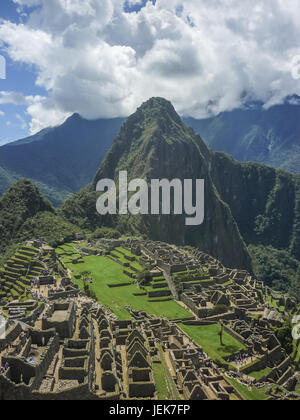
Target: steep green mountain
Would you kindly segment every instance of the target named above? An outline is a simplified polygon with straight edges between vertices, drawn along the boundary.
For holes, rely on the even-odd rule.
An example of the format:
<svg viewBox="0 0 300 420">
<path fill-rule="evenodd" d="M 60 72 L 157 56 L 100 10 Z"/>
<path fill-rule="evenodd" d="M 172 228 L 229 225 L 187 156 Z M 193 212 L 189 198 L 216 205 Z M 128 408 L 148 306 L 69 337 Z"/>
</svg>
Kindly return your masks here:
<svg viewBox="0 0 300 420">
<path fill-rule="evenodd" d="M 191 118 L 184 119 L 185 123 L 193 128 L 196 132 L 200 134 L 208 146 L 215 151 L 224 152 L 228 153 L 239 161 L 249 161 L 262 163 L 296 173 L 300 173 L 300 103 L 298 99 L 294 105 L 287 103 L 280 105 L 274 106 L 267 110 L 257 106 L 252 109 L 240 109 L 229 112 L 222 113 L 215 117 L 202 120 L 198 120 Z"/>
<path fill-rule="evenodd" d="M 194 134 L 193 130 L 185 126 L 170 102 L 160 98 L 152 98 L 141 106 L 126 122 L 122 127 L 94 180 L 93 185 L 66 203 L 62 209 L 64 216 L 79 223 L 86 227 L 89 220 L 94 229 L 97 223 L 111 224 L 122 232 L 130 231 L 145 234 L 155 240 L 169 241 L 178 244 L 185 244 L 196 245 L 205 251 L 219 258 L 228 266 L 250 268 L 250 258 L 228 206 L 220 199 L 210 175 L 210 168 L 212 156 L 200 137 Z M 98 180 L 104 178 L 117 179 L 120 170 L 128 170 L 128 180 L 135 178 L 142 178 L 150 182 L 151 179 L 205 179 L 205 206 L 206 214 L 205 221 L 201 226 L 185 227 L 185 216 L 154 216 L 150 215 L 106 217 L 97 216 L 95 206 L 96 200 L 94 191 Z"/>
<path fill-rule="evenodd" d="M 10 247 L 22 241 L 34 238 L 43 238 L 54 244 L 74 236 L 78 229 L 57 215 L 55 210 L 49 201 L 42 196 L 37 187 L 27 180 L 23 179 L 12 185 L 0 200 L 0 253 L 2 257 Z"/>
<path fill-rule="evenodd" d="M 94 229 L 104 224 L 113 226 L 122 232 L 128 231 L 145 233 L 154 239 L 196 245 L 220 259 L 227 265 L 248 267 L 248 256 L 243 243 L 255 246 L 257 250 L 268 247 L 272 259 L 278 250 L 282 250 L 288 258 L 300 260 L 300 175 L 295 175 L 257 163 L 240 163 L 224 153 L 214 153 L 207 148 L 199 136 L 195 135 L 192 129 L 185 126 L 170 103 L 162 99 L 154 98 L 146 103 L 126 121 L 96 176 L 93 183 L 67 201 L 59 211 L 64 217 L 83 228 Z M 198 228 L 187 228 L 179 216 L 140 216 L 130 217 L 120 216 L 115 219 L 98 216 L 95 206 L 96 198 L 95 187 L 99 178 L 110 178 L 116 180 L 118 171 L 128 169 L 129 178 L 169 178 L 204 178 L 206 183 L 206 210 L 205 223 Z M 256 258 L 256 272 L 263 268 L 261 259 Z M 269 282 L 277 282 L 277 276 L 269 272 Z M 294 272 L 289 271 L 287 278 L 291 279 Z"/>
<path fill-rule="evenodd" d="M 118 133 L 123 120 L 117 119 L 89 121 L 82 118 L 77 114 L 75 114 L 58 127 L 46 129 L 35 135 L 19 141 L 0 147 L 0 196 L 11 185 L 19 179 L 27 178 L 33 181 L 44 195 L 55 205 L 61 204 L 65 199 L 81 189 L 90 182 L 101 163 L 113 140 Z"/>
<path fill-rule="evenodd" d="M 260 164 L 252 163 L 239 163 L 228 155 L 221 153 L 215 153 L 212 160 L 211 173 L 215 185 L 222 198 L 229 206 L 241 233 L 247 244 L 271 246 L 275 248 L 288 250 L 295 258 L 300 259 L 300 175 L 295 175 Z"/>
</svg>

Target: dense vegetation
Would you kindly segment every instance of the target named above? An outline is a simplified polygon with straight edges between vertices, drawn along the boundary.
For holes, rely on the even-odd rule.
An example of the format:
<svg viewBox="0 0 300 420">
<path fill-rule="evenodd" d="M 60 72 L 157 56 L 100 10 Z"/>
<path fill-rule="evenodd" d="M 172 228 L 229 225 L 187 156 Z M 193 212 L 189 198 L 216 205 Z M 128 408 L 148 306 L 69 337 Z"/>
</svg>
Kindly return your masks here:
<svg viewBox="0 0 300 420">
<path fill-rule="evenodd" d="M 10 255 L 13 251 L 16 244 L 32 238 L 42 238 L 49 242 L 53 246 L 68 240 L 73 239 L 79 228 L 73 225 L 57 215 L 50 202 L 43 197 L 35 186 L 29 180 L 20 180 L 7 191 L 0 200 L 0 250 L 1 256 Z"/>
<path fill-rule="evenodd" d="M 287 318 L 280 328 L 275 328 L 275 334 L 284 349 L 286 350 L 287 354 L 292 354 L 293 350 L 293 346 L 292 325 L 292 320 Z"/>
<path fill-rule="evenodd" d="M 54 210 L 50 202 L 43 198 L 36 187 L 27 180 L 21 180 L 13 185 L 3 196 L 0 201 L 0 251 L 3 252 L 7 246 L 12 245 L 15 241 L 19 231 L 27 219 L 34 217 L 37 213 L 46 211 L 54 214 Z"/>
<path fill-rule="evenodd" d="M 229 156 L 221 153 L 215 153 L 213 163 L 213 178 L 222 198 L 229 206 L 243 237 L 247 244 L 271 246 L 277 249 L 285 249 L 298 259 L 300 259 L 299 227 L 300 221 L 300 201 L 299 176 L 294 175 L 259 164 L 251 163 L 240 164 Z"/>
<path fill-rule="evenodd" d="M 91 236 L 92 239 L 102 238 L 111 239 L 118 239 L 121 237 L 121 233 L 118 230 L 106 227 L 100 227 L 95 230 Z"/>
<path fill-rule="evenodd" d="M 91 185 L 89 185 L 73 196 L 64 203 L 58 210 L 59 214 L 67 220 L 83 229 L 89 229 L 93 231 L 102 226 L 102 217 L 97 213 L 96 206 L 96 201 L 97 199 L 96 192 L 93 190 Z"/>
<path fill-rule="evenodd" d="M 17 240 L 21 241 L 25 240 L 29 238 L 41 238 L 45 240 L 50 246 L 55 247 L 66 242 L 74 240 L 76 232 L 78 234 L 78 228 L 70 223 L 66 222 L 64 219 L 57 215 L 49 212 L 42 212 L 44 213 L 39 213 L 34 217 L 26 221 L 22 226 L 20 230 L 17 235 Z"/>
<path fill-rule="evenodd" d="M 289 292 L 292 297 L 294 297 L 300 304 L 300 263 L 299 266 L 295 276 L 291 279 Z"/>
<path fill-rule="evenodd" d="M 287 251 L 274 249 L 270 246 L 254 246 L 249 246 L 249 251 L 252 258 L 253 268 L 254 273 L 258 279 L 262 281 L 267 285 L 279 291 L 285 292 L 289 292 L 295 283 L 300 285 L 300 278 L 297 280 L 297 272 L 299 273 L 300 264 L 298 260 L 294 259 Z"/>
</svg>

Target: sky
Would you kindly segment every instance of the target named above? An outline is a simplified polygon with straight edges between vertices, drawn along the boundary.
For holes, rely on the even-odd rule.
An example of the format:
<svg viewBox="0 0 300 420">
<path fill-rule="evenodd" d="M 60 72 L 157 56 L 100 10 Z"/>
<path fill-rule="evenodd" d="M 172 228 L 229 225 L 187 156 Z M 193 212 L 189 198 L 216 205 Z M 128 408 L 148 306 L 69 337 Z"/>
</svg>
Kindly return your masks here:
<svg viewBox="0 0 300 420">
<path fill-rule="evenodd" d="M 0 55 L 6 60 L 6 79 L 3 79 L 3 61 L 0 56 L 0 145 L 33 134 L 46 127 L 60 124 L 69 116 L 76 112 L 88 119 L 123 117 L 130 115 L 143 102 L 153 96 L 162 96 L 170 100 L 181 115 L 202 118 L 241 107 L 252 101 L 264 102 L 266 108 L 283 102 L 288 95 L 300 94 L 300 0 L 63 0 L 0 0 Z"/>
</svg>

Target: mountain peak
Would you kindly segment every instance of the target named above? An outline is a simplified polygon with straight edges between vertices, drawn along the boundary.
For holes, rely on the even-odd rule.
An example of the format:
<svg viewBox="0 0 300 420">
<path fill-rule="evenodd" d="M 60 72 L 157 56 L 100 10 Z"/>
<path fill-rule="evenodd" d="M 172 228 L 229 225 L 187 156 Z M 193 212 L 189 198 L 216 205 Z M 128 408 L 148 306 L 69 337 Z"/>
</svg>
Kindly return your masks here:
<svg viewBox="0 0 300 420">
<path fill-rule="evenodd" d="M 153 161 L 162 153 L 162 149 L 168 150 L 167 155 L 169 155 L 171 150 L 180 154 L 184 144 L 195 145 L 197 143 L 199 149 L 203 149 L 206 154 L 208 150 L 203 142 L 195 134 L 192 129 L 186 127 L 170 101 L 159 97 L 153 97 L 141 105 L 126 121 L 123 125 L 118 136 L 115 140 L 111 149 L 107 155 L 94 179 L 94 185 L 96 185 L 99 179 L 105 177 L 110 178 L 114 178 L 114 174 L 111 169 L 116 168 L 115 162 L 120 162 L 122 167 L 132 167 L 132 176 L 135 172 L 140 174 L 137 168 L 138 162 L 145 166 L 145 173 L 153 167 Z"/>
<path fill-rule="evenodd" d="M 14 212 L 18 206 L 27 212 L 32 216 L 39 212 L 44 211 L 48 211 L 52 212 L 54 210 L 50 202 L 42 196 L 37 186 L 33 184 L 30 180 L 26 179 L 20 179 L 8 189 L 0 199 L 0 209 L 11 207 L 15 209 Z"/>
<path fill-rule="evenodd" d="M 171 102 L 168 100 L 162 97 L 153 97 L 142 103 L 142 105 L 137 109 L 144 110 L 149 109 L 153 110 L 158 109 L 164 109 L 168 110 L 172 112 L 176 112 Z"/>
<path fill-rule="evenodd" d="M 80 115 L 79 113 L 75 113 L 71 115 L 65 120 L 65 123 L 74 122 L 83 120 L 83 119 Z"/>
<path fill-rule="evenodd" d="M 133 115 L 129 119 L 129 123 L 131 122 L 135 123 L 142 120 L 144 121 L 155 120 L 158 122 L 163 120 L 166 121 L 171 121 L 176 123 L 182 125 L 181 119 L 171 102 L 163 98 L 159 97 L 152 97 L 141 105 Z"/>
</svg>

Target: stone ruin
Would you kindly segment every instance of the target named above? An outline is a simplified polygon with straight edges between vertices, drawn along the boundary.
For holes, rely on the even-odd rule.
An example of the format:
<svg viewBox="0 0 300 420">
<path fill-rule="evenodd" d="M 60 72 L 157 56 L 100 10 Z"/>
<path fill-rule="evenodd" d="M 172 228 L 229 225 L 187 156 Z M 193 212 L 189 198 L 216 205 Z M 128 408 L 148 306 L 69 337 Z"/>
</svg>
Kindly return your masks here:
<svg viewBox="0 0 300 420">
<path fill-rule="evenodd" d="M 176 323 L 127 307 L 129 320 L 119 320 L 107 309 L 84 296 L 72 282 L 62 262 L 43 243 L 41 248 L 32 250 L 30 242 L 5 268 L 4 274 L 9 286 L 2 286 L 2 297 L 14 296 L 12 285 L 18 288 L 21 273 L 26 288 L 33 284 L 39 290 L 43 290 L 42 297 L 23 302 L 11 300 L 6 301 L 3 308 L 8 315 L 5 338 L 0 339 L 1 370 L 0 375 L 0 399 L 66 400 L 70 399 L 120 400 L 125 399 L 158 399 L 155 371 L 164 366 L 170 373 L 170 382 L 179 399 L 192 400 L 238 400 L 242 398 L 223 371 L 209 357 Z M 295 374 L 289 358 L 272 332 L 272 326 L 281 324 L 281 319 L 265 303 L 263 297 L 267 292 L 263 285 L 245 271 L 228 269 L 213 258 L 196 249 L 188 249 L 150 241 L 129 240 L 101 242 L 106 249 L 105 254 L 109 257 L 116 246 L 123 246 L 139 257 L 139 263 L 151 272 L 153 290 L 156 284 L 166 284 L 174 298 L 179 298 L 194 315 L 183 323 L 189 325 L 208 325 L 220 322 L 224 330 L 242 344 L 246 350 L 228 358 L 228 363 L 235 363 L 235 357 L 251 357 L 253 361 L 242 367 L 242 374 L 248 375 L 255 371 L 265 369 L 271 370 L 257 383 L 276 383 L 279 387 L 291 381 Z M 57 275 L 50 274 L 49 267 L 55 267 Z M 224 307 L 224 312 L 215 314 L 215 309 Z"/>
</svg>

